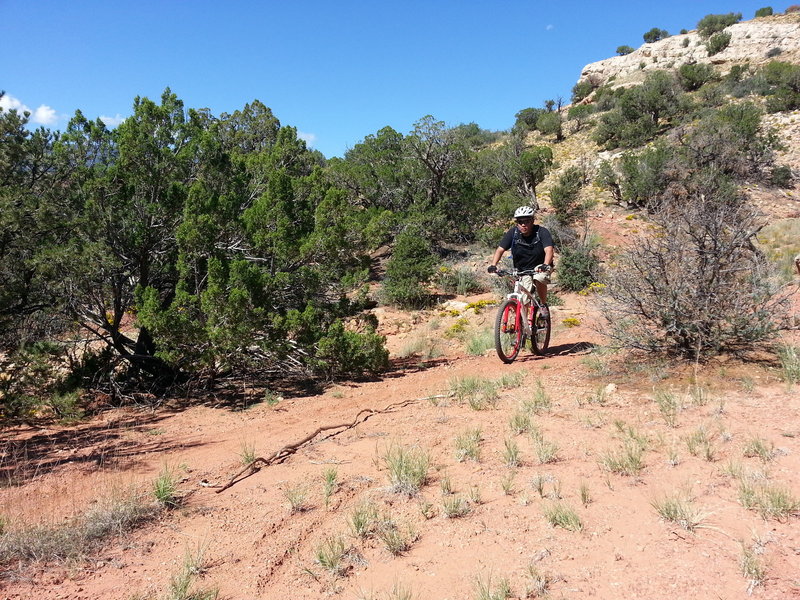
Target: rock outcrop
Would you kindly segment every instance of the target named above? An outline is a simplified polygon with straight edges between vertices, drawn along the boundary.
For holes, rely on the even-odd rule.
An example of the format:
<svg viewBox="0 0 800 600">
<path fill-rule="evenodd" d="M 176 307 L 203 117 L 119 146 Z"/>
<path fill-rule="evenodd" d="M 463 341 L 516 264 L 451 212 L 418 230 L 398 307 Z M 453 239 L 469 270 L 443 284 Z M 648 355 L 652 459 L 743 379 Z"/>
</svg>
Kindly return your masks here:
<svg viewBox="0 0 800 600">
<path fill-rule="evenodd" d="M 590 81 L 596 86 L 603 85 L 613 79 L 613 85 L 629 85 L 641 82 L 648 71 L 660 69 L 678 69 L 682 64 L 703 63 L 715 64 L 723 74 L 736 64 L 749 63 L 754 66 L 774 60 L 800 63 L 800 12 L 787 15 L 777 15 L 734 24 L 724 30 L 732 36 L 728 48 L 710 57 L 705 45 L 706 40 L 695 31 L 666 38 L 657 42 L 645 44 L 630 54 L 610 58 L 586 65 L 581 73 L 580 81 Z"/>
</svg>

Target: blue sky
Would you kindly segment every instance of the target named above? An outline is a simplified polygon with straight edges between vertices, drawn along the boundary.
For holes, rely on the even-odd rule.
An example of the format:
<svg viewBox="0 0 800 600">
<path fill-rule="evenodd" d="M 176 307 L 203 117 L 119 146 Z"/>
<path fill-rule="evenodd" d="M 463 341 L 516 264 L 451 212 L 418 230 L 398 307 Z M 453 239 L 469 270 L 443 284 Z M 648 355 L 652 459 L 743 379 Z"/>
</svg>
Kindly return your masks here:
<svg viewBox="0 0 800 600">
<path fill-rule="evenodd" d="M 741 11 L 744 20 L 752 19 L 756 10 L 767 5 L 781 13 L 791 2 L 770 5 L 768 0 L 673 0 L 665 3 L 646 0 L 452 0 L 228 1 L 0 0 L 0 35 L 4 48 L 0 77 L 0 90 L 5 90 L 4 106 L 30 109 L 34 122 L 57 130 L 79 109 L 89 118 L 101 117 L 111 124 L 129 115 L 136 95 L 157 99 L 167 85 L 191 108 L 209 108 L 214 115 L 234 111 L 257 98 L 271 108 L 282 124 L 295 126 L 308 143 L 328 157 L 338 156 L 387 124 L 405 135 L 421 117 L 430 114 L 450 126 L 473 122 L 488 130 L 510 129 L 517 111 L 560 96 L 567 101 L 584 65 L 613 56 L 618 45 L 641 46 L 643 33 L 655 26 L 676 34 L 683 28 L 691 30 L 704 15 Z"/>
</svg>

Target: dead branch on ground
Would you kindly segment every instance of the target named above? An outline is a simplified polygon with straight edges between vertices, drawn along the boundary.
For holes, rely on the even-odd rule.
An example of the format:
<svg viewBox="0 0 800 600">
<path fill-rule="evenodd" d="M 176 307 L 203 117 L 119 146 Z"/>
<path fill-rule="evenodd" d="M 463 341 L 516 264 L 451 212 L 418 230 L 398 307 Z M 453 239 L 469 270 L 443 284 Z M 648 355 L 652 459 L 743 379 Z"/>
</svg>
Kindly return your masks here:
<svg viewBox="0 0 800 600">
<path fill-rule="evenodd" d="M 313 441 L 319 434 L 328 431 L 337 430 L 321 439 L 329 439 L 361 424 L 374 415 L 387 413 L 399 408 L 405 407 L 418 401 L 445 397 L 441 395 L 417 399 L 411 399 L 391 404 L 382 409 L 365 408 L 358 412 L 352 422 L 319 427 L 315 431 L 298 441 L 283 447 L 267 458 L 258 457 L 231 478 L 229 482 L 215 492 L 220 493 L 225 491 L 239 481 L 256 473 L 264 466 L 283 462 L 290 456 L 296 453 L 299 449 Z"/>
</svg>

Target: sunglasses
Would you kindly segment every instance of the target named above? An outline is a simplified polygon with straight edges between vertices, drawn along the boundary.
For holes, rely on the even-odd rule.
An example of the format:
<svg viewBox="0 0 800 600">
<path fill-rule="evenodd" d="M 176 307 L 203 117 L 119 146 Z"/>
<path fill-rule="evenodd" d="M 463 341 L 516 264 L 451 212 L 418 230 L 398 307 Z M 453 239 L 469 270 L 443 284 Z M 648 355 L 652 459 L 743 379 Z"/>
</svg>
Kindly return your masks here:
<svg viewBox="0 0 800 600">
<path fill-rule="evenodd" d="M 534 219 L 527 218 L 529 219 L 518 219 L 517 218 L 516 223 L 520 225 L 528 225 L 532 224 L 533 220 Z"/>
</svg>

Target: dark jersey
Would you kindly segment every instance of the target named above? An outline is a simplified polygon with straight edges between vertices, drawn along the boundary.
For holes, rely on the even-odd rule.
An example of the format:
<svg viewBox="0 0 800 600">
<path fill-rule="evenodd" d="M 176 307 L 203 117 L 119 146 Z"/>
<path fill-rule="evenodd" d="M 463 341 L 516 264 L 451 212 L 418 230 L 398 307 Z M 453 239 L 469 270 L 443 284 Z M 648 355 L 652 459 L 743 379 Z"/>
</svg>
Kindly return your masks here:
<svg viewBox="0 0 800 600">
<path fill-rule="evenodd" d="M 514 267 L 520 270 L 530 270 L 543 263 L 545 258 L 545 248 L 553 245 L 552 236 L 547 229 L 538 225 L 534 225 L 530 236 L 523 236 L 519 229 L 515 226 L 508 230 L 504 235 L 499 244 L 504 250 L 511 250 Z"/>
</svg>

